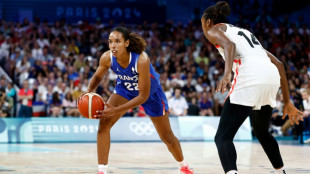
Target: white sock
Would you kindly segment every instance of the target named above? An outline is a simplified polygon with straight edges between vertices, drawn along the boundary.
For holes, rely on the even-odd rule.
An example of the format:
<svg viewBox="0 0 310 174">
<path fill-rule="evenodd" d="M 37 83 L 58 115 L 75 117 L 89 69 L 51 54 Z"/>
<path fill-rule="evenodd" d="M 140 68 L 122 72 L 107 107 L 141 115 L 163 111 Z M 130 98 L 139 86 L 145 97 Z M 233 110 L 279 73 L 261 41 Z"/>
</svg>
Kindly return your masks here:
<svg viewBox="0 0 310 174">
<path fill-rule="evenodd" d="M 184 160 L 180 162 L 178 162 L 179 169 L 180 168 L 184 167 L 182 166 L 187 166 L 187 164 L 185 160 Z"/>
<path fill-rule="evenodd" d="M 279 169 L 276 169 L 275 173 L 276 171 L 276 174 L 286 174 L 285 168 L 283 167 Z"/>
<path fill-rule="evenodd" d="M 225 174 L 237 174 L 239 173 L 235 170 L 230 170 L 230 171 Z"/>
<path fill-rule="evenodd" d="M 108 165 L 98 165 L 98 170 L 104 172 L 102 173 L 107 174 L 107 171 Z"/>
</svg>

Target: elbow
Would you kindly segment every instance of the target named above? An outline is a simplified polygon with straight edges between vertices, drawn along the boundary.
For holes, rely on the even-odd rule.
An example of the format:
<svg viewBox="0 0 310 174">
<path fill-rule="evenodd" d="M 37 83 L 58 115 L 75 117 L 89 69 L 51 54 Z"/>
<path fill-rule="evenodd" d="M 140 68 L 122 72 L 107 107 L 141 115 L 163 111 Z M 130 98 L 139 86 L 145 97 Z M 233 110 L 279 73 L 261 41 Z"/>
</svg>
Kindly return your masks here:
<svg viewBox="0 0 310 174">
<path fill-rule="evenodd" d="M 234 42 L 230 42 L 231 47 L 234 49 L 236 48 L 236 46 Z"/>
<path fill-rule="evenodd" d="M 140 104 L 141 104 L 145 103 L 148 99 L 149 97 L 149 93 L 147 94 L 143 94 L 145 93 L 139 95 L 140 99 Z"/>
<path fill-rule="evenodd" d="M 228 46 L 231 50 L 235 50 L 236 46 L 234 42 L 229 41 L 227 44 Z"/>
</svg>

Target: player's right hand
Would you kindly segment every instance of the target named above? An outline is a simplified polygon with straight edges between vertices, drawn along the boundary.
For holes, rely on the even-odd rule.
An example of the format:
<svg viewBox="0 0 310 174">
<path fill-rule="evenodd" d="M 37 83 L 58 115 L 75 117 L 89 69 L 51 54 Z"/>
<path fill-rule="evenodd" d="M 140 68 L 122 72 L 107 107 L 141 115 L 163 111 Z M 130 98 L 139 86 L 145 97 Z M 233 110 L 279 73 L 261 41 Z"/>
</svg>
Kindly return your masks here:
<svg viewBox="0 0 310 174">
<path fill-rule="evenodd" d="M 283 109 L 283 114 L 282 118 L 283 120 L 286 116 L 287 115 L 289 117 L 291 125 L 295 125 L 293 124 L 299 125 L 299 122 L 302 121 L 303 121 L 303 113 L 299 110 L 290 102 L 286 104 L 284 104 Z"/>
<path fill-rule="evenodd" d="M 80 100 L 82 99 L 83 95 L 86 95 L 84 94 L 89 93 L 89 91 L 85 92 L 81 93 L 81 94 L 77 100 L 77 105 L 78 105 Z"/>
<path fill-rule="evenodd" d="M 224 76 L 220 81 L 217 87 L 215 92 L 221 92 L 222 94 L 226 91 L 227 87 L 228 84 L 230 88 L 232 86 L 231 81 L 231 73 L 227 73 L 229 74 L 225 74 Z"/>
</svg>

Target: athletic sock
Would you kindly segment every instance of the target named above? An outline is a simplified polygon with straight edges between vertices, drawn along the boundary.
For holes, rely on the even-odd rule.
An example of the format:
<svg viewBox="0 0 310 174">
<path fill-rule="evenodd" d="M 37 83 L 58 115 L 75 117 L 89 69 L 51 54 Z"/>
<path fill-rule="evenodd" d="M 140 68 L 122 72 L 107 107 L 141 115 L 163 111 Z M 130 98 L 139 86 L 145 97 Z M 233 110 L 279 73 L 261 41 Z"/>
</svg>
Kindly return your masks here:
<svg viewBox="0 0 310 174">
<path fill-rule="evenodd" d="M 230 170 L 230 171 L 225 174 L 238 174 L 238 171 L 234 170 Z"/>
<path fill-rule="evenodd" d="M 279 169 L 276 169 L 275 173 L 278 174 L 287 174 L 284 167 L 283 167 Z"/>
<path fill-rule="evenodd" d="M 108 165 L 98 165 L 98 170 L 104 173 L 105 174 L 107 174 L 107 171 Z"/>
<path fill-rule="evenodd" d="M 179 169 L 180 168 L 184 167 L 182 166 L 187 166 L 187 164 L 185 160 L 184 160 L 180 162 L 178 162 Z"/>
</svg>

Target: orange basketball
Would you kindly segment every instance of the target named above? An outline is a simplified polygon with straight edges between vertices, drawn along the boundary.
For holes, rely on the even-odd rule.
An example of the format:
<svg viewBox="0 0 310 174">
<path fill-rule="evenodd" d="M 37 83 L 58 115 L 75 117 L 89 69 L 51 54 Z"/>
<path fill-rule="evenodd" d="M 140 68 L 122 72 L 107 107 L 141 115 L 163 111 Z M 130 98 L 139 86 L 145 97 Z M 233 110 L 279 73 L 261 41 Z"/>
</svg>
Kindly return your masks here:
<svg viewBox="0 0 310 174">
<path fill-rule="evenodd" d="M 104 108 L 104 102 L 100 95 L 99 95 L 95 93 L 87 93 L 82 96 L 83 97 L 79 100 L 78 104 L 78 108 L 82 116 L 83 116 L 86 118 L 92 119 L 96 119 L 94 116 L 96 115 L 96 111 L 105 109 Z"/>
</svg>

